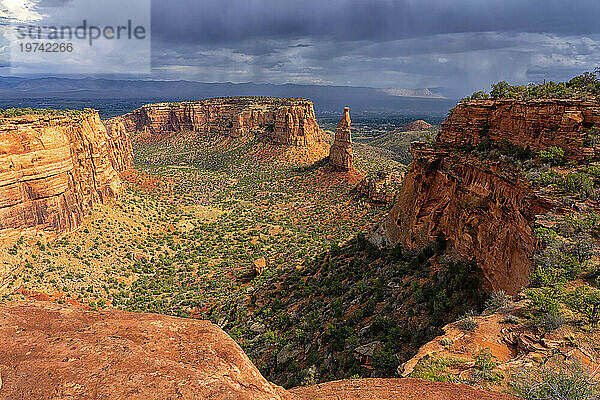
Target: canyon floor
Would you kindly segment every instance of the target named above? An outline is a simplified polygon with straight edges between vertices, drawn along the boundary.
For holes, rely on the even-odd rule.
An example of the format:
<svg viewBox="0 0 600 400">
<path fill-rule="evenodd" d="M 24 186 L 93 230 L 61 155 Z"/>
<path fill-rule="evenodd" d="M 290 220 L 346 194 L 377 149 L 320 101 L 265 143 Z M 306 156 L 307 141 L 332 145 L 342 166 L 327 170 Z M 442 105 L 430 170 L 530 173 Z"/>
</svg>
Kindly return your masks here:
<svg viewBox="0 0 600 400">
<path fill-rule="evenodd" d="M 363 175 L 404 167 L 388 149 L 366 145 L 355 145 L 355 162 L 361 172 L 342 173 L 331 171 L 326 160 L 305 166 L 302 151 L 290 153 L 284 146 L 275 146 L 252 136 L 234 140 L 219 135 L 188 139 L 183 132 L 170 139 L 155 143 L 137 143 L 134 149 L 136 169 L 122 173 L 127 189 L 114 203 L 96 205 L 79 229 L 55 241 L 31 235 L 9 241 L 0 248 L 2 285 L 0 292 L 4 301 L 27 300 L 48 301 L 90 310 L 117 309 L 148 312 L 210 320 L 219 325 L 246 349 L 258 347 L 243 339 L 258 335 L 251 330 L 253 320 L 247 315 L 261 309 L 255 304 L 257 289 L 287 273 L 303 269 L 306 264 L 351 240 L 359 233 L 371 230 L 387 213 L 388 205 L 373 203 L 355 192 L 354 188 Z M 284 347 L 287 333 L 269 329 L 259 335 L 266 344 L 251 356 L 263 372 L 270 369 L 261 359 L 268 353 Z M 301 381 L 284 378 L 278 382 L 290 386 Z M 410 140 L 405 142 L 406 155 Z"/>
<path fill-rule="evenodd" d="M 278 145 L 253 132 L 241 137 L 183 132 L 134 143 L 135 169 L 120 172 L 126 189 L 117 201 L 95 205 L 78 228 L 55 241 L 27 233 L 0 246 L 0 285 L 3 337 L 19 338 L 18 346 L 1 342 L 0 378 L 29 390 L 42 390 L 28 371 L 34 368 L 59 371 L 61 397 L 82 397 L 81 393 L 110 393 L 118 377 L 105 372 L 113 365 L 121 365 L 131 386 L 123 388 L 125 398 L 155 390 L 167 399 L 193 389 L 209 396 L 227 393 L 233 398 L 350 399 L 373 398 L 510 398 L 514 375 L 546 363 L 551 356 L 578 357 L 586 367 L 596 368 L 600 345 L 595 330 L 596 313 L 577 301 L 581 286 L 592 301 L 598 282 L 598 207 L 600 176 L 598 162 L 558 157 L 548 149 L 536 152 L 497 138 L 459 146 L 432 138 L 428 132 L 391 132 L 374 137 L 358 135 L 354 148 L 354 171 L 334 171 L 326 158 L 300 147 Z M 420 212 L 409 200 L 392 205 L 373 202 L 355 189 L 364 177 L 381 177 L 392 171 L 403 177 L 410 159 L 409 146 L 414 139 L 426 140 L 413 148 L 419 159 L 412 166 L 407 192 L 423 206 Z M 422 246 L 375 246 L 372 240 L 385 218 L 416 238 L 421 226 L 458 231 L 452 241 L 439 232 L 424 232 L 427 242 Z M 101 389 L 90 383 L 75 384 L 86 360 L 105 384 Z M 511 249 L 495 243 L 496 230 L 509 226 Z M 22 355 L 41 351 L 42 367 L 30 366 Z M 206 341 L 215 338 L 216 354 L 209 354 L 193 343 Z M 518 275 L 507 261 L 498 269 L 493 257 L 517 258 Z M 489 285 L 500 282 L 515 293 L 510 298 L 500 291 L 490 291 Z M 132 366 L 146 364 L 157 369 L 137 376 Z M 148 328 L 132 323 L 132 315 L 141 315 Z M 518 293 L 531 271 L 531 289 Z M 415 223 L 411 215 L 443 221 Z M 467 254 L 475 243 L 482 254 Z M 210 377 L 201 371 L 219 365 Z M 442 220 L 456 210 L 457 220 Z M 23 370 L 7 372 L 17 362 Z M 198 387 L 184 384 L 191 376 Z M 143 380 L 155 375 L 154 386 Z M 523 211 L 533 203 L 545 206 Z M 570 143 L 576 155 L 581 149 Z"/>
</svg>

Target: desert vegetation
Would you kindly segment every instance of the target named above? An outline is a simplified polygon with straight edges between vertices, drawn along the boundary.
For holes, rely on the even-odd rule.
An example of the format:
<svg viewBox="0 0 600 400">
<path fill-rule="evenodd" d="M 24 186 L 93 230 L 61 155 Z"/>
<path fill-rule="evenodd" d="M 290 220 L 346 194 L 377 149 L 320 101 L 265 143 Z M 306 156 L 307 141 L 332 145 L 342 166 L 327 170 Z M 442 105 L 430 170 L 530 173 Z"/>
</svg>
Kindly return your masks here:
<svg viewBox="0 0 600 400">
<path fill-rule="evenodd" d="M 555 82 L 551 81 L 539 83 L 531 83 L 527 85 L 511 85 L 505 81 L 501 81 L 491 85 L 491 89 L 489 92 L 481 91 L 476 92 L 469 96 L 462 99 L 463 102 L 472 100 L 493 99 L 515 99 L 524 101 L 536 99 L 596 99 L 600 94 L 600 67 L 591 72 L 586 72 L 565 82 Z"/>
<path fill-rule="evenodd" d="M 74 109 L 59 109 L 37 108 L 7 108 L 3 109 L 0 109 L 0 117 L 4 118 L 8 118 L 29 115 L 54 115 L 75 116 L 87 111 L 83 111 Z"/>
</svg>

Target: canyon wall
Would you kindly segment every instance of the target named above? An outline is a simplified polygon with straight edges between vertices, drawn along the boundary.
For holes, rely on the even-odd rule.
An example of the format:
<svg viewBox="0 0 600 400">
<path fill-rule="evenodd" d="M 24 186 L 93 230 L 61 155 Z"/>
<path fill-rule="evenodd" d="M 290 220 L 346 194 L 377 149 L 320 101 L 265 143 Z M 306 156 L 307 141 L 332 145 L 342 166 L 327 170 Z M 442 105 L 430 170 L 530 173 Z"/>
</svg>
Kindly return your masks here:
<svg viewBox="0 0 600 400">
<path fill-rule="evenodd" d="M 86 110 L 82 112 L 67 112 L 60 114 L 30 115 L 8 118 L 0 118 L 0 239 L 19 234 L 26 230 L 39 231 L 55 235 L 74 230 L 80 225 L 85 214 L 96 204 L 115 198 L 123 185 L 117 173 L 132 166 L 131 144 L 127 132 L 116 128 L 107 131 L 96 111 Z"/>
<path fill-rule="evenodd" d="M 507 139 L 523 147 L 529 146 L 534 151 L 546 149 L 551 146 L 558 146 L 564 149 L 567 156 L 578 160 L 595 153 L 600 154 L 600 147 L 596 149 L 583 147 L 587 129 L 593 126 L 600 126 L 600 107 L 599 102 L 564 99 L 552 100 L 542 99 L 525 102 L 508 99 L 498 100 L 472 101 L 459 104 L 442 124 L 442 131 L 438 138 L 439 142 L 457 146 L 464 145 L 477 145 L 485 137 L 494 140 Z"/>
<path fill-rule="evenodd" d="M 316 121 L 312 102 L 304 99 L 293 99 L 250 97 L 238 97 L 236 98 L 221 98 L 173 103 L 163 103 L 146 105 L 128 114 L 110 119 L 105 122 L 109 128 L 116 123 L 121 123 L 127 131 L 133 135 L 134 140 L 159 140 L 165 135 L 176 132 L 216 133 L 233 137 L 242 137 L 251 132 L 261 132 L 264 138 L 277 144 L 307 147 L 323 144 L 322 133 Z"/>
<path fill-rule="evenodd" d="M 487 289 L 504 290 L 513 295 L 527 284 L 532 265 L 532 258 L 537 246 L 531 225 L 537 215 L 546 213 L 554 207 L 550 200 L 537 195 L 527 180 L 508 163 L 500 160 L 482 159 L 468 149 L 487 137 L 493 141 L 507 140 L 519 146 L 539 150 L 555 145 L 563 148 L 568 158 L 577 160 L 593 154 L 597 149 L 583 146 L 588 127 L 600 126 L 600 104 L 593 102 L 566 100 L 538 100 L 527 102 L 508 100 L 490 100 L 460 103 L 442 125 L 442 131 L 434 144 L 414 143 L 411 149 L 413 160 L 396 202 L 387 220 L 374 237 L 375 241 L 382 240 L 391 245 L 400 244 L 414 248 L 423 248 L 441 233 L 461 257 L 475 260 L 481 268 Z"/>
</svg>

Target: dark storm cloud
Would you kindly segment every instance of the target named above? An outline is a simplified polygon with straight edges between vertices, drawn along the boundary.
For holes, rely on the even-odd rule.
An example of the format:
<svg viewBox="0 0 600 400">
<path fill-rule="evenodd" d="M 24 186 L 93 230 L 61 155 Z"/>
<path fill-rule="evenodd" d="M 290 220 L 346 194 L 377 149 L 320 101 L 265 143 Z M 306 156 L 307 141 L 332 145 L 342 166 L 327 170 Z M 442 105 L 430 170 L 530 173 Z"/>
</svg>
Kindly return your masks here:
<svg viewBox="0 0 600 400">
<path fill-rule="evenodd" d="M 439 34 L 490 31 L 540 32 L 564 35 L 574 35 L 600 33 L 598 18 L 600 14 L 600 2 L 596 0 L 401 0 L 311 0 L 297 1 L 275 0 L 188 0 L 162 1 L 153 1 L 153 34 L 164 41 L 221 44 L 256 38 L 330 37 L 337 40 L 363 40 L 384 41 Z"/>
<path fill-rule="evenodd" d="M 152 0 L 152 77 L 158 79 L 184 79 L 213 82 L 307 83 L 383 87 L 443 87 L 448 95 L 463 96 L 475 90 L 487 89 L 492 81 L 506 80 L 518 83 L 538 82 L 544 79 L 563 80 L 600 65 L 600 0 L 293 0 Z M 26 0 L 38 4 L 41 14 L 59 9 L 68 14 L 69 0 Z"/>
<path fill-rule="evenodd" d="M 450 95 L 463 95 L 472 90 L 489 87 L 490 81 L 504 79 L 519 82 L 546 79 L 562 79 L 591 68 L 600 61 L 598 44 L 600 5 L 599 0 L 375 0 L 311 0 L 297 1 L 275 0 L 177 0 L 153 2 L 152 25 L 155 73 L 163 77 L 208 80 L 313 83 L 386 87 L 446 87 Z"/>
</svg>

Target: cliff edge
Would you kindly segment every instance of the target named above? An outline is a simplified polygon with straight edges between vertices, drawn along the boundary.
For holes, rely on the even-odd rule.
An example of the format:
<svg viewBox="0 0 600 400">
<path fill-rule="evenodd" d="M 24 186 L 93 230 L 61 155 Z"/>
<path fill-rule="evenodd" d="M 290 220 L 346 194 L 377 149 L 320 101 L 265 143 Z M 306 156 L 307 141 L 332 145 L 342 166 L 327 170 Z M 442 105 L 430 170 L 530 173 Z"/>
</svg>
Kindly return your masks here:
<svg viewBox="0 0 600 400">
<path fill-rule="evenodd" d="M 260 97 L 235 97 L 233 98 L 220 98 L 172 103 L 149 104 L 122 116 L 109 119 L 105 123 L 110 127 L 116 123 L 121 123 L 126 130 L 131 133 L 134 140 L 141 141 L 159 140 L 172 133 L 184 132 L 205 133 L 216 133 L 236 138 L 244 136 L 254 131 L 260 131 L 266 139 L 278 144 L 308 147 L 322 144 L 322 133 L 316 121 L 312 102 L 305 99 L 291 99 Z"/>
<path fill-rule="evenodd" d="M 148 313 L 135 313 L 113 310 L 94 312 L 42 302 L 0 302 L 0 398 L 55 399 L 83 399 L 100 398 L 123 399 L 193 399 L 254 400 L 345 399 L 386 399 L 419 397 L 426 400 L 451 399 L 511 399 L 511 396 L 487 392 L 466 386 L 441 382 L 437 383 L 414 379 L 365 379 L 341 381 L 299 388 L 288 391 L 267 381 L 235 342 L 222 330 L 210 322 Z"/>
<path fill-rule="evenodd" d="M 442 125 L 442 131 L 433 143 L 416 142 L 411 149 L 414 160 L 406 177 L 396 203 L 376 237 L 391 245 L 399 244 L 413 248 L 423 248 L 440 234 L 449 241 L 460 256 L 475 260 L 482 270 L 487 288 L 514 294 L 528 284 L 537 242 L 531 226 L 536 217 L 558 207 L 551 198 L 545 197 L 533 188 L 530 182 L 505 157 L 482 157 L 476 149 L 493 147 L 500 144 L 509 157 L 519 153 L 530 154 L 556 146 L 564 150 L 565 158 L 576 161 L 596 157 L 600 149 L 597 145 L 585 146 L 590 128 L 600 126 L 600 105 L 596 102 L 572 100 L 536 100 L 525 102 L 513 100 L 487 100 L 460 103 Z"/>
<path fill-rule="evenodd" d="M 82 112 L 67 112 L 55 114 L 36 114 L 0 119 L 0 240 L 28 230 L 56 235 L 74 230 L 79 226 L 84 216 L 95 204 L 114 199 L 121 192 L 122 182 L 117 173 L 132 167 L 132 153 L 130 139 L 125 131 L 116 129 L 107 132 L 96 111 L 88 110 Z"/>
</svg>

